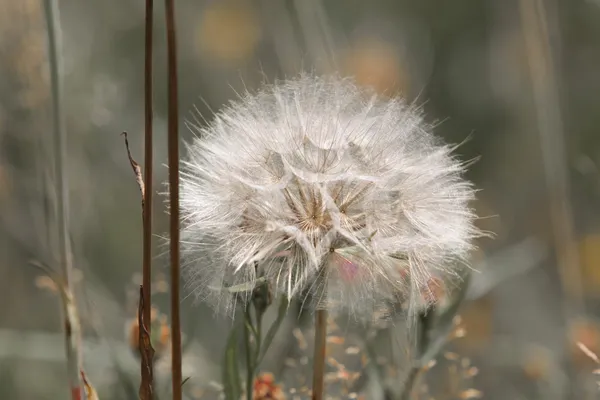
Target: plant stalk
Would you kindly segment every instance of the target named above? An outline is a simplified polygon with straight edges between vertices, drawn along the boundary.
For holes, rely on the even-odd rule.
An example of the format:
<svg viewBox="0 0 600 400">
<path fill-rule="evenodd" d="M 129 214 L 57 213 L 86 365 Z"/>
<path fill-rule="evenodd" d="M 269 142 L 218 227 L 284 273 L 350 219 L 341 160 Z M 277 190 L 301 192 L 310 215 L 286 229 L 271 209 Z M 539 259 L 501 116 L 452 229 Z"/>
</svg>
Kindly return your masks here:
<svg viewBox="0 0 600 400">
<path fill-rule="evenodd" d="M 167 46 L 168 70 L 168 155 L 169 177 L 170 209 L 170 252 L 171 264 L 170 268 L 171 276 L 171 312 L 172 344 L 171 348 L 172 354 L 172 384 L 173 400 L 182 400 L 182 378 L 180 310 L 179 302 L 180 296 L 180 241 L 179 218 L 180 214 L 179 203 L 179 149 L 178 126 L 178 82 L 175 13 L 173 0 L 165 0 L 166 12 Z"/>
<path fill-rule="evenodd" d="M 71 287 L 72 275 L 72 255 L 69 237 L 69 193 L 68 180 L 65 169 L 65 161 L 67 157 L 65 119 L 62 107 L 63 103 L 63 91 L 62 38 L 58 0 L 45 0 L 44 4 L 47 27 L 49 64 L 51 84 L 54 145 L 54 154 L 56 186 L 56 222 L 58 226 L 58 255 L 62 276 L 63 288 L 65 295 L 63 300 L 64 304 L 65 347 L 70 389 L 72 399 L 77 400 L 81 399 L 83 395 L 80 376 L 81 370 L 81 329 L 78 314 Z"/>
<path fill-rule="evenodd" d="M 252 341 L 251 337 L 253 336 L 252 323 L 250 308 L 250 305 L 247 304 L 244 317 L 245 318 L 244 325 L 244 336 L 246 355 L 246 400 L 253 400 L 253 387 L 255 370 L 255 366 L 256 358 L 253 356 Z"/>
<path fill-rule="evenodd" d="M 145 343 L 141 336 L 147 334 L 147 338 L 151 337 L 152 253 L 152 226 L 153 164 L 153 82 L 152 78 L 153 13 L 153 0 L 146 0 L 145 9 L 145 50 L 144 73 L 144 123 L 145 127 L 144 148 L 144 189 L 142 195 L 143 231 L 143 247 L 142 286 L 140 302 L 140 338 L 139 343 L 141 356 L 141 378 L 140 397 L 144 400 L 151 400 L 153 396 L 153 353 L 150 341 L 144 349 Z"/>
<path fill-rule="evenodd" d="M 320 309 L 316 311 L 315 322 L 315 338 L 313 364 L 313 377 L 312 400 L 322 400 L 324 397 L 324 381 L 325 367 L 326 347 L 327 325 L 327 319 L 328 313 L 326 309 Z"/>
<path fill-rule="evenodd" d="M 414 366 L 416 367 L 412 367 L 407 378 L 403 387 L 402 392 L 399 398 L 401 400 L 410 400 L 414 391 L 417 387 L 421 377 L 424 370 L 422 367 L 418 367 Z"/>
<path fill-rule="evenodd" d="M 551 38 L 555 35 L 557 27 L 548 20 L 549 8 L 556 10 L 558 2 L 538 0 L 519 0 L 519 7 L 524 41 L 527 49 L 527 58 L 533 95 L 535 116 L 537 121 L 545 177 L 551 213 L 550 218 L 560 280 L 565 298 L 565 316 L 583 313 L 585 308 L 579 257 L 577 246 L 570 195 L 569 168 L 567 161 L 564 126 L 559 89 L 559 77 L 556 70 L 556 43 L 551 43 Z"/>
</svg>

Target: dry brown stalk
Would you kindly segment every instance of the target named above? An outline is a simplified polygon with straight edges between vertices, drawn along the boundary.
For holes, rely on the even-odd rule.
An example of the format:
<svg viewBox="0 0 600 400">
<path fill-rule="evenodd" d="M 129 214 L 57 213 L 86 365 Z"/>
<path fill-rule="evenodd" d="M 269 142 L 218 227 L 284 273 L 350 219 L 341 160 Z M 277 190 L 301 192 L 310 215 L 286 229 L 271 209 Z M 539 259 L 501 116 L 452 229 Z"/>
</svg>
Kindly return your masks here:
<svg viewBox="0 0 600 400">
<path fill-rule="evenodd" d="M 152 235 L 153 153 L 153 135 L 152 122 L 153 112 L 152 95 L 153 91 L 152 78 L 153 8 L 153 0 L 146 0 L 145 13 L 145 51 L 144 74 L 144 114 L 145 132 L 144 145 L 145 149 L 144 156 L 144 189 L 142 193 L 143 231 L 143 261 L 142 284 L 140 296 L 139 313 L 140 338 L 139 343 L 141 356 L 141 375 L 140 398 L 144 400 L 151 400 L 153 389 L 153 362 L 154 350 L 150 342 L 151 332 L 152 258 Z"/>
<path fill-rule="evenodd" d="M 172 344 L 172 382 L 173 400 L 182 400 L 181 342 L 179 297 L 180 299 L 180 256 L 179 239 L 180 235 L 179 222 L 179 154 L 178 121 L 178 83 L 176 37 L 176 30 L 173 0 L 165 0 L 166 10 L 168 73 L 168 155 L 169 177 L 170 209 L 170 232 L 171 280 L 171 310 Z"/>
</svg>

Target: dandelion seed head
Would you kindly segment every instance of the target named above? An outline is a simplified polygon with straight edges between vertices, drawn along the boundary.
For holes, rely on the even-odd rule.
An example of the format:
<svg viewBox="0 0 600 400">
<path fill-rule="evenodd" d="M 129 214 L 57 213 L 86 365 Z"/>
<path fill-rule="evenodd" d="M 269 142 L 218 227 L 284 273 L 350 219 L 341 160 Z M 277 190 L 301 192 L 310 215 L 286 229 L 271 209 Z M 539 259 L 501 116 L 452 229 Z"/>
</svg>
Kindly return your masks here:
<svg viewBox="0 0 600 400">
<path fill-rule="evenodd" d="M 207 127 L 199 128 L 198 137 L 189 143 L 181 177 L 182 245 L 190 289 L 222 311 L 232 311 L 237 300 L 246 301 L 257 277 L 265 277 L 276 293 L 292 297 L 313 293 L 317 306 L 348 311 L 357 315 L 370 315 L 382 304 L 393 303 L 400 293 L 422 297 L 432 278 L 454 273 L 455 263 L 465 261 L 477 231 L 473 224 L 475 217 L 468 204 L 474 197 L 474 188 L 462 176 L 465 166 L 451 154 L 453 148 L 439 142 L 423 121 L 419 110 L 400 99 L 384 99 L 346 79 L 304 76 L 270 86 L 257 94 L 246 94 L 223 109 Z M 229 288 L 249 285 L 248 290 L 232 292 Z"/>
</svg>

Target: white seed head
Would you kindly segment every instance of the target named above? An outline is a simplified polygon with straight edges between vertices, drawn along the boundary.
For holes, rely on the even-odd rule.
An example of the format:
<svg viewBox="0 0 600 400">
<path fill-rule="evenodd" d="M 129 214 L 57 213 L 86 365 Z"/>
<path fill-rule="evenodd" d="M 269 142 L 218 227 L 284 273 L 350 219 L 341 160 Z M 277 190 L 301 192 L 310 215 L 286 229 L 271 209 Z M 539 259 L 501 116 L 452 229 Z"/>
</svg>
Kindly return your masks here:
<svg viewBox="0 0 600 400">
<path fill-rule="evenodd" d="M 222 311 L 232 312 L 236 299 L 246 300 L 257 279 L 267 280 L 276 293 L 291 297 L 314 293 L 320 307 L 348 311 L 359 317 L 369 316 L 382 305 L 395 302 L 401 297 L 415 303 L 435 296 L 421 296 L 430 289 L 432 280 L 454 273 L 457 263 L 464 261 L 478 232 L 473 224 L 475 216 L 467 204 L 475 197 L 472 185 L 463 179 L 464 165 L 450 154 L 453 148 L 439 143 L 424 123 L 418 110 L 399 99 L 383 99 L 345 79 L 304 76 L 271 86 L 255 95 L 247 94 L 221 111 L 210 125 L 199 130 L 200 135 L 188 145 L 189 157 L 184 161 L 181 181 L 182 243 L 190 289 Z"/>
</svg>

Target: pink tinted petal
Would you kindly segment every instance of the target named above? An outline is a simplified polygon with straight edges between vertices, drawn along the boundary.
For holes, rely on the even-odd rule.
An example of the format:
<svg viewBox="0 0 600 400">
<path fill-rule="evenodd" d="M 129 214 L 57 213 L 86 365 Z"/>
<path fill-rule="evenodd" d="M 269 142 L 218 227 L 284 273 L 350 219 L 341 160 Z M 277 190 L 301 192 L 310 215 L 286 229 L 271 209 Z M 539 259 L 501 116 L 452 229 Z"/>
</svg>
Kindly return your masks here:
<svg viewBox="0 0 600 400">
<path fill-rule="evenodd" d="M 358 264 L 354 263 L 347 259 L 336 253 L 333 253 L 332 257 L 333 259 L 333 265 L 337 268 L 339 275 L 344 281 L 349 282 L 355 281 L 360 272 Z"/>
</svg>

